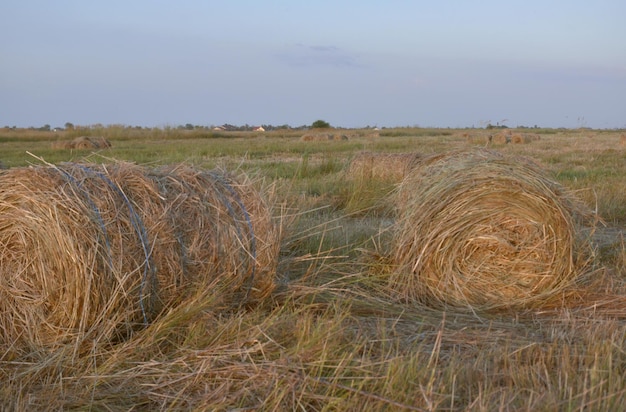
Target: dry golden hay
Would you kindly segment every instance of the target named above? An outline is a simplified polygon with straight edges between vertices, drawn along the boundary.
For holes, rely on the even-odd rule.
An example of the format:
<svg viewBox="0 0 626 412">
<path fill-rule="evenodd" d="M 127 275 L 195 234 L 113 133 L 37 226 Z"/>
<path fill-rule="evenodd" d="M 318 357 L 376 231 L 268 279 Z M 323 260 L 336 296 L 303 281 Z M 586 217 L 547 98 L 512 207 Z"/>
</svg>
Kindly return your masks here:
<svg viewBox="0 0 626 412">
<path fill-rule="evenodd" d="M 105 138 L 101 136 L 81 136 L 69 141 L 60 141 L 52 143 L 52 149 L 76 149 L 80 150 L 97 149 L 104 149 L 109 148 L 113 145 Z"/>
<path fill-rule="evenodd" d="M 621 147 L 622 146 L 626 146 L 626 135 L 621 135 L 620 140 Z"/>
<path fill-rule="evenodd" d="M 503 131 L 492 136 L 491 137 L 490 142 L 498 145 L 511 143 L 512 137 L 512 132 L 509 130 L 505 131 Z"/>
<path fill-rule="evenodd" d="M 522 133 L 524 134 L 512 134 L 511 137 L 511 143 L 516 144 L 527 144 L 537 140 L 540 140 L 540 136 L 536 134 Z"/>
<path fill-rule="evenodd" d="M 491 143 L 492 139 L 491 135 L 477 134 L 463 133 L 462 136 L 468 144 L 483 144 L 487 145 Z"/>
<path fill-rule="evenodd" d="M 398 183 L 406 176 L 423 155 L 416 153 L 385 153 L 359 152 L 351 161 L 346 171 L 347 178 L 355 180 L 368 181 L 374 179 L 390 181 Z"/>
<path fill-rule="evenodd" d="M 267 297 L 273 290 L 280 235 L 267 200 L 247 177 L 236 179 L 222 172 L 197 170 L 187 166 L 151 170 L 125 163 L 113 165 L 71 164 L 11 169 L 0 174 L 0 325 L 4 347 L 51 347 L 70 342 L 76 345 L 113 342 L 125 339 L 133 330 L 143 327 L 192 294 L 220 295 L 225 305 L 235 306 Z"/>
<path fill-rule="evenodd" d="M 308 133 L 301 136 L 301 141 L 330 141 L 349 140 L 348 136 L 344 134 L 332 133 Z"/>
<path fill-rule="evenodd" d="M 589 239 L 583 237 L 579 227 L 584 218 L 590 218 L 585 209 L 558 184 L 546 176 L 539 166 L 527 159 L 508 157 L 493 151 L 483 149 L 443 154 L 424 159 L 404 180 L 397 191 L 398 219 L 394 232 L 393 259 L 396 268 L 390 279 L 390 284 L 404 300 L 442 305 L 463 306 L 487 310 L 506 307 L 530 307 L 539 305 L 578 277 L 590 263 L 591 249 Z"/>
</svg>

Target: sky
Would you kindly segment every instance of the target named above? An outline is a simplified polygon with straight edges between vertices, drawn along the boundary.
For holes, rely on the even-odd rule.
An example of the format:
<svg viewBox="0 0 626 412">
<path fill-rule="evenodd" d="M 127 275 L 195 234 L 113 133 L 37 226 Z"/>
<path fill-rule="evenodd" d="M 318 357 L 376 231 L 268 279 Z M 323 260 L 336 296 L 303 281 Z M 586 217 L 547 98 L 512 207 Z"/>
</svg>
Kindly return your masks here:
<svg viewBox="0 0 626 412">
<path fill-rule="evenodd" d="M 488 123 L 510 126 L 626 128 L 626 0 L 386 0 L 318 0 L 314 1 L 246 0 L 122 0 L 95 1 L 67 0 L 3 0 L 0 4 L 0 126 L 30 127 L 97 124 L 154 127 L 185 125 L 308 125 L 321 118 L 336 127 L 485 127 Z"/>
</svg>

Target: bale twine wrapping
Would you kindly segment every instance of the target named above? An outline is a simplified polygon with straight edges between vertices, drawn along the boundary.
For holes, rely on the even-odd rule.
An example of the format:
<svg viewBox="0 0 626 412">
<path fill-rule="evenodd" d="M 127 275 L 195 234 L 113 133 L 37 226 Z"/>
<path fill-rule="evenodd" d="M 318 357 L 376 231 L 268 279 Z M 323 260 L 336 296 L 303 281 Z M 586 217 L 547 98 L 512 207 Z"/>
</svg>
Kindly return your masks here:
<svg viewBox="0 0 626 412">
<path fill-rule="evenodd" d="M 395 229 L 393 249 L 396 268 L 390 278 L 390 285 L 407 301 L 485 309 L 509 307 L 529 307 L 538 305 L 572 282 L 585 268 L 590 258 L 590 241 L 580 238 L 577 228 L 586 211 L 557 183 L 548 178 L 537 165 L 527 159 L 506 157 L 496 152 L 483 149 L 448 153 L 425 158 L 400 185 L 396 194 L 398 219 Z"/>
<path fill-rule="evenodd" d="M 399 183 L 421 159 L 423 155 L 419 153 L 385 153 L 359 152 L 351 161 L 346 172 L 347 177 L 351 179 L 368 181 L 374 179 L 389 181 Z"/>
<path fill-rule="evenodd" d="M 278 251 L 278 233 L 267 201 L 249 180 L 238 181 L 222 172 L 207 172 L 184 166 L 152 170 L 124 163 L 109 166 L 78 164 L 16 168 L 0 173 L 0 326 L 6 346 L 52 347 L 69 342 L 112 342 L 125 339 L 134 330 L 145 326 L 164 311 L 195 293 L 224 295 L 224 305 L 238 306 L 241 302 L 263 299 L 273 290 Z"/>
</svg>

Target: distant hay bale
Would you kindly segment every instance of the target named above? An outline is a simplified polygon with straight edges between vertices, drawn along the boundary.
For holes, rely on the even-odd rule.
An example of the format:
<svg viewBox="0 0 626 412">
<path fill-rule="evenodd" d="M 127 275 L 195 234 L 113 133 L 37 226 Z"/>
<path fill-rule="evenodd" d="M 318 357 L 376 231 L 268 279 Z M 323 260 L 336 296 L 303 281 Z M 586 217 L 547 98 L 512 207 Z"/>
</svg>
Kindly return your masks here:
<svg viewBox="0 0 626 412">
<path fill-rule="evenodd" d="M 525 133 L 521 134 L 512 134 L 511 136 L 511 140 L 510 142 L 514 144 L 527 144 L 537 140 L 540 140 L 540 136 L 536 134 L 532 134 Z"/>
<path fill-rule="evenodd" d="M 375 179 L 392 181 L 399 183 L 422 157 L 420 153 L 385 153 L 359 152 L 351 161 L 347 169 L 346 174 L 347 178 L 355 180 L 370 180 Z"/>
<path fill-rule="evenodd" d="M 57 149 L 76 149 L 80 150 L 99 149 L 104 149 L 112 147 L 111 143 L 105 138 L 101 136 L 81 136 L 69 141 L 60 141 L 52 143 L 52 148 Z"/>
<path fill-rule="evenodd" d="M 486 145 L 490 144 L 492 140 L 490 135 L 477 134 L 463 133 L 462 136 L 468 144 L 482 144 Z"/>
<path fill-rule="evenodd" d="M 435 155 L 420 162 L 402 182 L 397 192 L 398 213 L 393 244 L 395 269 L 389 283 L 404 300 L 483 309 L 537 306 L 573 281 L 584 270 L 590 259 L 590 242 L 582 237 L 577 229 L 587 211 L 557 183 L 547 177 L 537 165 L 527 159 L 508 157 L 489 150 L 474 150 Z"/>
<path fill-rule="evenodd" d="M 273 291 L 278 252 L 279 236 L 268 202 L 247 177 L 236 179 L 222 172 L 196 170 L 186 165 L 152 170 L 124 163 L 114 165 L 70 164 L 11 169 L 0 173 L 0 243 L 3 249 L 0 258 L 0 326 L 6 346 L 50 347 L 69 342 L 90 344 L 121 341 L 136 329 L 143 327 L 184 299 L 198 293 L 223 299 L 225 305 L 235 306 L 264 299 Z"/>
<path fill-rule="evenodd" d="M 301 141 L 332 141 L 345 140 L 349 140 L 348 136 L 344 134 L 334 133 L 308 133 L 301 136 Z"/>
<path fill-rule="evenodd" d="M 511 131 L 503 131 L 501 132 L 496 134 L 491 137 L 491 143 L 498 145 L 511 143 L 512 139 L 512 135 Z"/>
<path fill-rule="evenodd" d="M 528 133 L 515 133 L 510 130 L 505 130 L 493 135 L 488 135 L 488 143 L 492 143 L 497 145 L 510 144 L 527 144 L 537 140 L 540 140 L 540 136 L 538 134 Z"/>
</svg>

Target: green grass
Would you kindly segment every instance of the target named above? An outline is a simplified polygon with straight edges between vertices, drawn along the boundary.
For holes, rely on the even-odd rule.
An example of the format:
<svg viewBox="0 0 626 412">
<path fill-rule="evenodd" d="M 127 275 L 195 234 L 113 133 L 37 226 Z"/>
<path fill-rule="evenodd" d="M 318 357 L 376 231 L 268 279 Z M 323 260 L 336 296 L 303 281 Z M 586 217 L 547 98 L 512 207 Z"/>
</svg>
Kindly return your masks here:
<svg viewBox="0 0 626 412">
<path fill-rule="evenodd" d="M 48 162 L 125 160 L 150 165 L 186 162 L 209 169 L 218 166 L 243 170 L 277 184 L 279 200 L 289 215 L 278 274 L 281 287 L 273 298 L 259 307 L 225 311 L 219 297 L 203 291 L 124 341 L 76 359 L 70 346 L 14 357 L 13 350 L 0 340 L 0 410 L 334 410 L 371 411 L 401 410 L 482 411 L 505 410 L 620 410 L 626 403 L 626 249 L 624 238 L 626 215 L 626 149 L 618 144 L 620 132 L 541 130 L 541 140 L 524 145 L 505 145 L 495 150 L 531 157 L 607 221 L 597 251 L 598 270 L 586 281 L 596 294 L 579 305 L 517 312 L 479 313 L 457 309 L 434 309 L 425 305 L 401 303 L 385 285 L 390 268 L 386 258 L 392 207 L 388 195 L 395 183 L 375 180 L 354 184 L 343 175 L 352 156 L 360 150 L 387 152 L 438 152 L 468 147 L 462 135 L 466 130 L 406 128 L 381 131 L 379 138 L 348 130 L 350 140 L 334 142 L 301 142 L 299 133 L 282 131 L 264 134 L 169 130 L 142 130 L 114 127 L 87 131 L 108 138 L 114 147 L 96 152 L 52 149 L 52 141 L 79 136 L 82 130 L 60 136 L 49 132 L 0 130 L 0 160 L 10 168 L 40 163 L 39 156 Z"/>
</svg>

